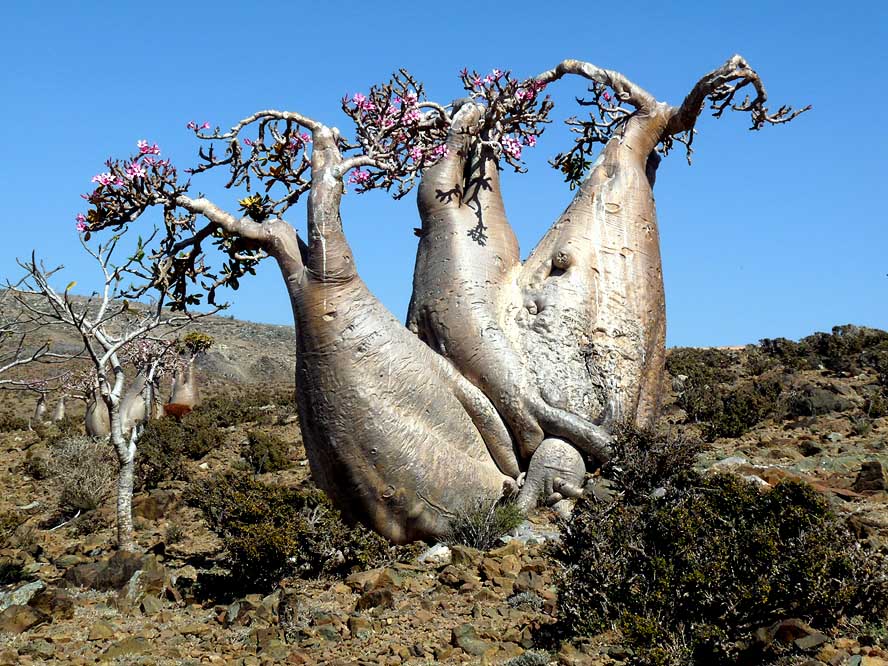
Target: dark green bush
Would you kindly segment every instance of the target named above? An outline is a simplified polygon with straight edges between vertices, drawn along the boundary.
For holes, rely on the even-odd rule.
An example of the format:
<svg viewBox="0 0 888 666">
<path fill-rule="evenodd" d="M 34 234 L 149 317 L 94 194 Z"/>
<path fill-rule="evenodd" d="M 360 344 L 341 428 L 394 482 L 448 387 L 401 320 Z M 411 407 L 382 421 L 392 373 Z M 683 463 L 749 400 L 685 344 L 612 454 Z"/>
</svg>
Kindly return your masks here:
<svg viewBox="0 0 888 666">
<path fill-rule="evenodd" d="M 777 359 L 788 368 L 807 370 L 817 369 L 821 366 L 832 372 L 856 374 L 866 368 L 873 370 L 883 383 L 888 379 L 888 332 L 876 329 L 851 325 L 834 326 L 831 333 L 818 332 L 804 338 L 797 343 L 781 338 L 770 340 L 766 339 L 759 342 L 762 352 Z"/>
<path fill-rule="evenodd" d="M 445 539 L 447 543 L 464 545 L 481 550 L 487 550 L 496 545 L 500 537 L 515 529 L 524 519 L 524 514 L 514 501 L 506 500 L 494 501 L 480 500 L 466 506 L 463 510 L 459 511 L 451 521 L 449 531 Z"/>
<path fill-rule="evenodd" d="M 791 617 L 800 617 L 824 631 L 834 626 L 842 616 L 859 615 L 874 619 L 888 615 L 888 564 L 883 556 L 864 551 L 843 522 L 834 517 L 825 498 L 804 483 L 783 482 L 767 493 L 738 476 L 723 474 L 700 475 L 689 468 L 688 458 L 681 457 L 657 493 L 624 493 L 609 505 L 581 499 L 569 522 L 562 524 L 562 542 L 555 547 L 554 556 L 564 566 L 559 597 L 561 621 L 566 631 L 573 635 L 598 633 L 616 625 L 635 652 L 638 664 L 687 664 L 770 663 L 770 656 L 751 651 L 754 629 Z M 616 459 L 612 465 L 624 469 L 633 466 L 633 459 Z"/>
<path fill-rule="evenodd" d="M 0 414 L 0 431 L 7 432 L 23 430 L 27 430 L 29 426 L 29 420 L 16 415 L 8 411 Z"/>
<path fill-rule="evenodd" d="M 250 466 L 253 472 L 258 474 L 283 470 L 291 466 L 288 454 L 289 447 L 286 442 L 275 436 L 264 431 L 249 431 L 247 439 L 243 442 L 241 454 Z"/>
<path fill-rule="evenodd" d="M 233 578 L 249 589 L 267 590 L 284 576 L 314 577 L 324 575 L 345 575 L 355 568 L 371 566 L 386 559 L 390 552 L 389 542 L 362 526 L 347 526 L 323 493 L 317 490 L 302 490 L 261 483 L 250 476 L 233 474 L 213 478 L 199 484 L 189 493 L 188 502 L 201 508 L 210 528 L 221 537 L 225 545 Z"/>
</svg>

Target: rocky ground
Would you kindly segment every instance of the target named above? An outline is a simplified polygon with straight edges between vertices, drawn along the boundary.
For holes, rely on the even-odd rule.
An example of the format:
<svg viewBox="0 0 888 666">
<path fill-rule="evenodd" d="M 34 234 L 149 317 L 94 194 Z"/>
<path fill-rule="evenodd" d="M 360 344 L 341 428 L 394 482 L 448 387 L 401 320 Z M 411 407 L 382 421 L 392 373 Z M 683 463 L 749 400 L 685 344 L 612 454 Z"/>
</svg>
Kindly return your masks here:
<svg viewBox="0 0 888 666">
<path fill-rule="evenodd" d="M 0 432 L 0 516 L 15 516 L 0 550 L 0 573 L 8 582 L 0 587 L 0 666 L 39 664 L 357 664 L 501 663 L 524 664 L 631 664 L 632 653 L 615 633 L 558 643 L 547 631 L 557 618 L 556 566 L 547 555 L 547 540 L 558 537 L 555 517 L 542 509 L 492 551 L 482 552 L 462 546 L 432 548 L 418 559 L 354 573 L 342 580 L 285 579 L 271 595 L 233 596 L 206 583 L 222 561 L 222 542 L 209 530 L 199 511 L 183 500 L 189 481 L 168 482 L 135 498 L 135 509 L 140 555 L 115 554 L 112 503 L 73 519 L 59 509 L 58 488 L 51 478 L 39 480 L 29 475 L 34 452 L 44 445 L 38 432 Z M 716 439 L 700 460 L 702 467 L 729 469 L 771 485 L 788 476 L 805 478 L 827 495 L 837 511 L 848 517 L 860 538 L 888 551 L 888 417 L 861 419 L 866 389 L 873 381 L 866 373 L 849 375 L 813 370 L 795 373 L 787 381 L 810 393 L 812 387 L 842 398 L 832 411 L 803 417 L 765 419 L 740 437 Z M 836 635 L 822 635 L 798 620 L 770 628 L 770 638 L 797 644 L 800 665 L 888 666 L 888 630 L 861 632 L 849 625 Z M 291 444 L 289 469 L 261 476 L 263 480 L 301 488 L 311 484 L 296 421 L 271 408 L 254 422 L 227 428 L 225 444 L 187 466 L 191 480 L 242 465 L 239 448 L 249 429 L 259 426 Z M 683 380 L 676 378 L 662 427 L 691 437 L 700 433 L 675 400 Z"/>
</svg>

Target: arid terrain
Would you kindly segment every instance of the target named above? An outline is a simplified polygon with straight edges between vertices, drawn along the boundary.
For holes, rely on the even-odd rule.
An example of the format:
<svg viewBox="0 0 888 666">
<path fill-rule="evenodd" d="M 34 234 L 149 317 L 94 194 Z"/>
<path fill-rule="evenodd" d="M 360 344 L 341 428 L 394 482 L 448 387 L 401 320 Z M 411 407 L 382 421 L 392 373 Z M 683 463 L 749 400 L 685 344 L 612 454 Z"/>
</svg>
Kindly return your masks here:
<svg viewBox="0 0 888 666">
<path fill-rule="evenodd" d="M 108 494 L 95 510 L 74 512 L 62 502 L 60 481 L 52 473 L 53 442 L 63 435 L 51 426 L 0 432 L 0 664 L 126 664 L 175 665 L 512 663 L 518 664 L 617 664 L 633 662 L 633 653 L 617 632 L 560 640 L 547 630 L 558 619 L 558 566 L 549 555 L 549 543 L 559 535 L 554 513 L 541 508 L 487 552 L 457 545 L 447 548 L 422 543 L 393 552 L 389 561 L 338 576 L 299 577 L 296 571 L 263 592 L 244 593 L 227 577 L 225 548 L 192 496 L 191 489 L 225 471 L 255 472 L 255 461 L 245 460 L 245 443 L 257 430 L 287 444 L 283 469 L 256 475 L 261 483 L 306 490 L 313 487 L 289 390 L 294 364 L 289 329 L 213 317 L 199 326 L 218 342 L 199 364 L 205 397 L 226 394 L 246 405 L 233 424 L 222 427 L 222 441 L 196 459 L 184 457 L 174 478 L 139 491 L 135 499 L 137 540 L 144 554 L 127 555 L 114 552 L 113 498 Z M 751 347 L 713 351 L 702 360 L 721 371 L 710 380 L 727 392 L 749 383 L 759 398 L 742 428 L 729 420 L 717 428 L 689 417 L 689 395 L 696 387 L 704 398 L 717 386 L 690 386 L 696 379 L 680 370 L 701 360 L 683 350 L 670 351 L 671 387 L 659 429 L 664 433 L 712 440 L 697 462 L 701 468 L 737 472 L 767 487 L 785 478 L 801 478 L 813 484 L 872 552 L 888 553 L 888 418 L 877 409 L 878 378 L 867 367 L 789 369 L 786 358 Z M 823 635 L 801 622 L 775 630 L 791 649 L 786 664 L 888 666 L 888 627 L 859 626 L 850 618 L 837 630 Z M 4 393 L 3 413 L 27 418 L 34 406 L 31 396 Z M 723 436 L 725 431 L 746 430 L 735 436 Z"/>
</svg>

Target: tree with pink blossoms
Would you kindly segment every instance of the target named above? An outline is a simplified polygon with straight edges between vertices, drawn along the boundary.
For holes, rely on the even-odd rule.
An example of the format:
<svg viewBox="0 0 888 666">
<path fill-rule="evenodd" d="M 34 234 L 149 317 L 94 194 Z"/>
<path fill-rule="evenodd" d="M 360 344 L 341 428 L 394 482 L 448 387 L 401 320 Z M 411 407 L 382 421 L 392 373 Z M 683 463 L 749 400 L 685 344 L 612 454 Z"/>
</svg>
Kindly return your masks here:
<svg viewBox="0 0 888 666">
<path fill-rule="evenodd" d="M 107 162 L 76 221 L 86 240 L 99 233 L 125 234 L 152 208 L 163 214 L 160 230 L 150 242 L 139 243 L 131 265 L 145 295 L 151 290 L 177 311 L 217 303 L 219 288 L 234 287 L 268 256 L 277 263 L 293 307 L 297 361 L 296 389 L 304 440 L 314 478 L 344 512 L 398 542 L 445 534 L 452 518 L 467 507 L 514 493 L 525 510 L 540 499 L 555 505 L 581 493 L 586 471 L 608 459 L 613 426 L 624 419 L 646 424 L 656 416 L 662 392 L 665 316 L 657 223 L 652 194 L 658 160 L 679 142 L 690 152 L 697 118 L 707 102 L 718 117 L 728 108 L 751 115 L 753 129 L 789 121 L 801 112 L 784 107 L 770 112 L 761 78 L 737 55 L 699 80 L 678 106 L 662 102 L 622 74 L 572 59 L 525 80 L 503 71 L 461 71 L 462 97 L 448 105 L 428 99 L 423 85 L 402 69 L 386 82 L 342 98 L 342 108 L 355 127 L 349 134 L 295 111 L 260 110 L 225 129 L 193 120 L 186 125 L 198 142 L 197 163 L 181 174 L 150 141 L 139 141 L 135 155 Z M 588 118 L 568 120 L 577 135 L 574 145 L 551 160 L 578 193 L 524 262 L 506 215 L 498 172 L 507 167 L 523 172 L 523 154 L 538 145 L 553 108 L 546 89 L 569 75 L 589 82 Z M 383 189 L 399 199 L 416 187 L 421 227 L 407 326 L 385 309 L 360 278 L 339 210 L 343 192 Z M 193 183 L 207 171 L 223 172 L 227 189 L 237 192 L 237 211 L 194 191 Z M 301 200 L 308 218 L 305 238 L 286 219 Z"/>
</svg>

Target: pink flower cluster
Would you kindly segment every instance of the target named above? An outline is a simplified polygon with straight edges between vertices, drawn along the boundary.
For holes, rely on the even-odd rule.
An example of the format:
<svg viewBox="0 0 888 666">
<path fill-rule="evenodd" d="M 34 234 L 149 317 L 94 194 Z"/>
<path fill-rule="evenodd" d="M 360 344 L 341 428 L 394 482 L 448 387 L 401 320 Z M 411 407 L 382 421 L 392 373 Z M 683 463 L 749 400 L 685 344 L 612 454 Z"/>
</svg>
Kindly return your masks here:
<svg viewBox="0 0 888 666">
<path fill-rule="evenodd" d="M 474 87 L 480 88 L 490 86 L 504 76 L 504 72 L 496 68 L 482 78 L 479 73 L 472 78 L 471 82 Z M 468 77 L 468 71 L 465 67 L 460 73 L 464 78 Z"/>
<path fill-rule="evenodd" d="M 507 154 L 516 159 L 520 159 L 522 152 L 522 147 L 519 140 L 509 135 L 502 136 L 501 143 L 503 149 Z"/>
<path fill-rule="evenodd" d="M 147 140 L 142 139 L 137 142 L 137 147 L 139 148 L 140 154 L 145 155 L 159 155 L 161 151 L 157 144 L 149 145 Z"/>
<path fill-rule="evenodd" d="M 359 110 L 366 111 L 371 111 L 375 109 L 375 106 L 372 101 L 367 98 L 364 94 L 358 92 L 353 95 L 352 101 L 356 106 Z"/>
<path fill-rule="evenodd" d="M 350 175 L 348 181 L 351 185 L 352 184 L 362 185 L 368 182 L 371 176 L 370 172 L 359 169 L 355 169 Z"/>
<path fill-rule="evenodd" d="M 125 175 L 126 179 L 131 181 L 137 178 L 145 178 L 147 174 L 143 165 L 134 160 L 133 162 L 127 164 L 125 168 Z M 155 163 L 154 162 L 153 158 L 150 163 L 151 164 Z"/>
<path fill-rule="evenodd" d="M 104 186 L 115 185 L 122 185 L 123 181 L 109 172 L 104 172 L 96 175 L 91 178 L 91 182 L 94 182 Z"/>
<path fill-rule="evenodd" d="M 191 120 L 187 125 L 187 128 L 194 131 L 210 129 L 211 126 L 209 122 L 205 122 L 199 126 L 195 121 Z"/>
<path fill-rule="evenodd" d="M 82 232 L 87 230 L 88 228 L 87 220 L 86 216 L 82 213 L 78 213 L 76 217 L 76 228 L 78 232 Z"/>
</svg>

